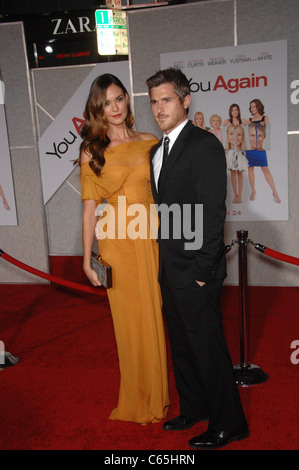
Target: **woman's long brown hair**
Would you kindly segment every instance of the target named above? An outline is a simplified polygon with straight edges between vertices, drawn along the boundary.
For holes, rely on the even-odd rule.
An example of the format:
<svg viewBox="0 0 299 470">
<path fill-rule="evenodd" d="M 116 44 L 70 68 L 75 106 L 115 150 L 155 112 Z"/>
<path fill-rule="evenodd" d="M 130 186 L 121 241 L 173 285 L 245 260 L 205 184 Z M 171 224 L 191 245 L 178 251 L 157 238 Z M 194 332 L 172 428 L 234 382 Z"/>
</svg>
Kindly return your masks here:
<svg viewBox="0 0 299 470">
<path fill-rule="evenodd" d="M 107 135 L 108 125 L 104 112 L 104 107 L 106 100 L 106 93 L 109 86 L 114 84 L 121 88 L 125 96 L 128 92 L 120 80 L 115 76 L 111 74 L 104 74 L 95 79 L 91 86 L 89 96 L 86 103 L 85 110 L 85 121 L 81 130 L 81 136 L 83 140 L 80 146 L 80 152 L 85 151 L 92 155 L 88 165 L 98 177 L 105 163 L 104 152 L 111 142 Z M 125 122 L 130 130 L 134 124 L 134 118 L 130 107 L 130 103 L 128 101 L 128 113 Z M 80 158 L 76 161 L 80 163 Z"/>
</svg>

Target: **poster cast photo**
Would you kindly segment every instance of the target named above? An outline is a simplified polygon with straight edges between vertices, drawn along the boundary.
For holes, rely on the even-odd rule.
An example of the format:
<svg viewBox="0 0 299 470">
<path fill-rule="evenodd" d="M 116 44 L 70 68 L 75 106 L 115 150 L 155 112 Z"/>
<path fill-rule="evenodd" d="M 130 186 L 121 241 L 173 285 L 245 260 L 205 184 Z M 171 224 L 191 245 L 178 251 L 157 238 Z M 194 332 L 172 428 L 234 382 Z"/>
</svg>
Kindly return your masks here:
<svg viewBox="0 0 299 470">
<path fill-rule="evenodd" d="M 193 123 L 196 127 L 199 127 L 212 133 L 217 137 L 224 147 L 226 155 L 227 165 L 227 170 L 229 171 L 231 184 L 233 191 L 233 204 L 242 203 L 243 179 L 244 172 L 247 172 L 249 182 L 251 190 L 250 201 L 255 201 L 257 192 L 255 185 L 255 167 L 260 167 L 266 182 L 269 186 L 272 192 L 274 202 L 281 203 L 269 165 L 266 151 L 270 149 L 270 122 L 269 118 L 265 113 L 264 105 L 260 99 L 256 98 L 249 102 L 249 110 L 250 116 L 246 118 L 241 117 L 241 113 L 240 106 L 236 103 L 231 104 L 228 111 L 228 116 L 224 120 L 220 114 L 214 113 L 206 117 L 202 111 L 197 111 L 194 116 Z"/>
</svg>

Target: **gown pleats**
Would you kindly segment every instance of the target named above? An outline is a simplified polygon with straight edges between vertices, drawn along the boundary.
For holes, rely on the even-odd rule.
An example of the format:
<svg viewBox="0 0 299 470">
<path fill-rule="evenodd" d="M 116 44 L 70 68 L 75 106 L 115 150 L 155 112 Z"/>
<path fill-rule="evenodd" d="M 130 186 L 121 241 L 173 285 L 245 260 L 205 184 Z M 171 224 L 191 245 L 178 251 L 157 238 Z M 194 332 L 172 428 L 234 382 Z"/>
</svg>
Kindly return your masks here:
<svg viewBox="0 0 299 470">
<path fill-rule="evenodd" d="M 105 164 L 99 178 L 94 174 L 87 163 L 81 164 L 81 187 L 82 199 L 94 199 L 99 204 L 107 202 L 100 220 L 102 224 L 102 239 L 99 239 L 99 251 L 103 259 L 112 266 L 112 281 L 113 287 L 107 290 L 114 327 L 119 361 L 120 377 L 120 387 L 117 407 L 111 412 L 110 419 L 129 421 L 145 424 L 165 419 L 169 405 L 166 350 L 161 296 L 158 280 L 158 247 L 154 229 L 151 233 L 149 229 L 155 227 L 156 217 L 154 203 L 150 188 L 149 152 L 157 140 L 145 140 L 125 143 L 112 148 L 105 152 Z M 100 231 L 98 222 L 97 233 Z"/>
</svg>

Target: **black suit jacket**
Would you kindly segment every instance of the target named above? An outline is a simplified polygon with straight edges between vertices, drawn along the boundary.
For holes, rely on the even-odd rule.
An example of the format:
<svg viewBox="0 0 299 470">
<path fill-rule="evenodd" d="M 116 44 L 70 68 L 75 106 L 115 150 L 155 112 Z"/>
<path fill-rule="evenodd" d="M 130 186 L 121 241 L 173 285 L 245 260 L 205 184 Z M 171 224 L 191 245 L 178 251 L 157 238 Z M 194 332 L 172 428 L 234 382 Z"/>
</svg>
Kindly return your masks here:
<svg viewBox="0 0 299 470">
<path fill-rule="evenodd" d="M 157 191 L 153 173 L 152 159 L 161 142 L 151 149 L 151 185 L 155 202 L 158 207 L 160 223 L 158 239 L 159 245 L 159 281 L 163 268 L 169 281 L 174 287 L 182 288 L 196 281 L 210 282 L 214 279 L 224 279 L 226 275 L 226 252 L 223 237 L 226 208 L 225 204 L 226 194 L 226 180 L 227 182 L 225 153 L 221 143 L 214 135 L 195 126 L 189 121 L 184 127 L 175 142 L 160 177 L 159 192 Z M 183 224 L 183 218 L 189 222 L 191 231 L 195 231 L 196 215 L 195 211 L 196 204 L 202 204 L 203 210 L 203 242 L 200 248 L 195 249 L 185 248 L 185 242 L 190 243 L 190 234 L 186 233 Z M 167 215 L 167 209 L 174 203 L 173 210 L 181 209 L 181 225 L 176 222 L 173 229 L 173 223 L 172 210 Z M 164 237 L 168 230 L 163 230 L 164 224 L 169 224 L 169 237 Z M 189 218 L 187 212 L 191 208 Z"/>
</svg>

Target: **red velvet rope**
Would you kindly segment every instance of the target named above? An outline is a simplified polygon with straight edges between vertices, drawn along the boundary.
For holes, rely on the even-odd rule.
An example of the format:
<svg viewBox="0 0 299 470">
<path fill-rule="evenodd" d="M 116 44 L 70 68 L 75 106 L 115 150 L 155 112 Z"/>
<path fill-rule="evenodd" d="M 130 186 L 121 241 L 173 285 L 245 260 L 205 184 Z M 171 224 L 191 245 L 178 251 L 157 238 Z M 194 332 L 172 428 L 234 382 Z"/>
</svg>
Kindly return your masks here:
<svg viewBox="0 0 299 470">
<path fill-rule="evenodd" d="M 0 256 L 9 262 L 20 268 L 33 274 L 37 276 L 48 280 L 54 283 L 62 285 L 71 288 L 94 294 L 101 295 L 106 295 L 106 290 L 101 288 L 88 286 L 63 279 L 53 275 L 45 273 L 29 266 L 12 257 L 6 253 L 0 250 Z"/>
<path fill-rule="evenodd" d="M 20 268 L 33 274 L 37 276 L 48 280 L 55 283 L 71 288 L 98 295 L 106 295 L 106 290 L 85 285 L 66 280 L 53 275 L 48 274 L 27 265 L 12 257 L 0 249 L 0 256 L 4 259 Z M 254 247 L 259 251 L 267 255 L 280 260 L 286 262 L 297 265 L 299 265 L 299 259 L 276 251 L 269 248 L 260 244 L 254 244 Z M 226 247 L 226 252 L 230 251 L 230 247 Z"/>
<path fill-rule="evenodd" d="M 271 249 L 265 246 L 258 244 L 254 244 L 254 247 L 259 251 L 269 256 L 291 264 L 299 265 L 299 259 L 295 257 L 287 255 Z"/>
<path fill-rule="evenodd" d="M 265 252 L 263 252 L 267 255 L 285 262 L 297 265 L 299 265 L 299 259 L 285 254 L 283 254 L 269 248 L 266 248 Z"/>
</svg>

